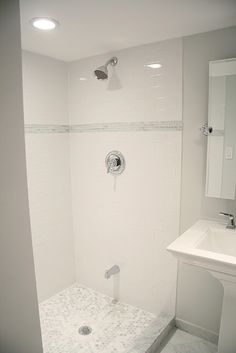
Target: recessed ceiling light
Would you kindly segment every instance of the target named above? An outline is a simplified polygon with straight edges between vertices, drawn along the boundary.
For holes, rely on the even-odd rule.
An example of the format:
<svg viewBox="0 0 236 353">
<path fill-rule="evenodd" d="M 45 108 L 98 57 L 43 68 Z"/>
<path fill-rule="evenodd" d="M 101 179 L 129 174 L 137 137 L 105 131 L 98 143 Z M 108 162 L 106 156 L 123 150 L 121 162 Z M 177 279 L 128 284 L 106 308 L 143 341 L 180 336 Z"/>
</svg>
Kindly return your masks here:
<svg viewBox="0 0 236 353">
<path fill-rule="evenodd" d="M 151 64 L 147 64 L 146 66 L 153 69 L 157 69 L 162 67 L 163 66 L 159 63 L 149 63 Z"/>
<path fill-rule="evenodd" d="M 59 22 L 53 19 L 47 18 L 34 18 L 29 22 L 31 23 L 33 27 L 38 29 L 47 31 L 48 30 L 52 30 L 56 28 L 59 24 Z"/>
</svg>

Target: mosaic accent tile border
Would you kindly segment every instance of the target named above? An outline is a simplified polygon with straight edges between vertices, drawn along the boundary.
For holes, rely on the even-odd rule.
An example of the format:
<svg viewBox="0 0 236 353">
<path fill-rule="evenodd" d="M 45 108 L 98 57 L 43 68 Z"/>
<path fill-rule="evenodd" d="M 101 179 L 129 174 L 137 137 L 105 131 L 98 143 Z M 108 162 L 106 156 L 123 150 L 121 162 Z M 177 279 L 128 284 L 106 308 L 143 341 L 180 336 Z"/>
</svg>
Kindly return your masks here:
<svg viewBox="0 0 236 353">
<path fill-rule="evenodd" d="M 49 124 L 25 124 L 25 133 L 37 133 L 35 134 L 42 133 L 66 133 L 70 132 L 70 128 L 69 125 Z"/>
<path fill-rule="evenodd" d="M 157 317 L 153 314 L 146 311 L 118 301 L 114 302 L 113 298 L 104 295 L 84 286 L 75 283 L 75 284 L 58 293 L 40 304 L 40 317 L 44 352 L 49 353 L 147 353 L 154 342 L 167 326 L 173 318 L 162 316 Z M 89 326 L 92 330 L 91 334 L 83 336 L 79 334 L 79 328 L 85 325 Z"/>
<path fill-rule="evenodd" d="M 158 121 L 156 122 L 124 122 L 102 123 L 79 124 L 71 125 L 55 125 L 25 124 L 25 133 L 69 133 L 98 132 L 118 132 L 141 131 L 182 131 L 182 121 Z"/>
<path fill-rule="evenodd" d="M 70 129 L 71 132 L 96 132 L 103 131 L 116 132 L 122 131 L 120 132 L 127 131 L 144 131 L 167 130 L 171 130 L 178 131 L 182 130 L 182 121 L 158 121 L 156 122 L 122 122 L 106 123 L 102 123 L 84 124 L 72 125 Z"/>
</svg>

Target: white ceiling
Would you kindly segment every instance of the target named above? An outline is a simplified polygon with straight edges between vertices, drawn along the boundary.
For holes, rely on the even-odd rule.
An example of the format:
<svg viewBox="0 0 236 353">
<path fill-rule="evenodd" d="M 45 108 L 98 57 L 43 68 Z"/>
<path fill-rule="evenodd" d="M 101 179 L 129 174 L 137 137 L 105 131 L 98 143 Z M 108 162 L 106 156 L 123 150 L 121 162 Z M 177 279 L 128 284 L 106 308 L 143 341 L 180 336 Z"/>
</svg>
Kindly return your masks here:
<svg viewBox="0 0 236 353">
<path fill-rule="evenodd" d="M 66 61 L 71 61 L 81 58 L 157 41 L 231 26 L 236 24 L 236 0 L 20 0 L 21 8 L 22 34 L 22 47 L 27 50 Z M 61 25 L 57 30 L 50 32 L 41 32 L 33 29 L 29 23 L 30 18 L 42 16 L 50 17 L 59 21 Z"/>
</svg>

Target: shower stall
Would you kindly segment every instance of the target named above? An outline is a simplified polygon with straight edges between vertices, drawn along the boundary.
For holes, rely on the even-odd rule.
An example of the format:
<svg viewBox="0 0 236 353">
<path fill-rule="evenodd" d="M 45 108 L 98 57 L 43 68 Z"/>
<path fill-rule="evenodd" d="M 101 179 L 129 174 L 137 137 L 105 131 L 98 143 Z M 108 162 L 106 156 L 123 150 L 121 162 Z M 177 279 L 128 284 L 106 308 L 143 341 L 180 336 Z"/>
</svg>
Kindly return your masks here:
<svg viewBox="0 0 236 353">
<path fill-rule="evenodd" d="M 28 188 L 34 257 L 44 353 L 143 353 L 152 350 L 162 335 L 170 329 L 175 314 L 176 280 L 177 270 L 175 261 L 164 249 L 179 235 L 182 111 L 182 39 L 174 39 L 69 62 L 64 62 L 34 53 L 23 51 L 23 84 Z"/>
</svg>

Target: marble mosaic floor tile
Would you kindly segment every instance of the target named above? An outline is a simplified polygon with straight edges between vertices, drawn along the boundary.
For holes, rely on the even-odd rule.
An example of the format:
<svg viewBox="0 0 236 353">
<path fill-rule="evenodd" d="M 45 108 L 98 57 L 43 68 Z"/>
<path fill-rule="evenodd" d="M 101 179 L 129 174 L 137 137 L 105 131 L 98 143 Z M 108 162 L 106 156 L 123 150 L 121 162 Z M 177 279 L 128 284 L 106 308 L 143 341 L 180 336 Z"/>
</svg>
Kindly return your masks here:
<svg viewBox="0 0 236 353">
<path fill-rule="evenodd" d="M 114 303 L 113 299 L 79 284 L 75 284 L 40 304 L 40 316 L 44 353 L 145 353 L 165 327 L 167 326 L 171 319 L 167 317 L 157 317 L 153 314 L 121 302 Z M 86 336 L 81 335 L 78 331 L 80 327 L 86 325 L 92 328 L 92 332 Z"/>
</svg>

